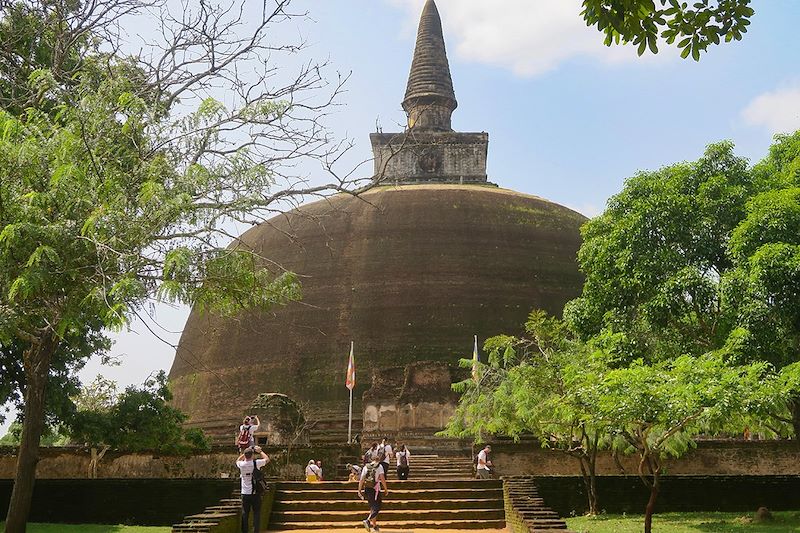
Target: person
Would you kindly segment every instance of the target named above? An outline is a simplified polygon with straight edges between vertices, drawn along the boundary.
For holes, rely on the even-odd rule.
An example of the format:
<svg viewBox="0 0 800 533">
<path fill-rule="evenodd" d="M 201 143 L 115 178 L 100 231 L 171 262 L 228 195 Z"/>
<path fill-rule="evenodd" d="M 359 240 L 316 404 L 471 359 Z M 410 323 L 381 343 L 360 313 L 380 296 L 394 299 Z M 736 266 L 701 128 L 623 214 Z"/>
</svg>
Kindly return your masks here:
<svg viewBox="0 0 800 533">
<path fill-rule="evenodd" d="M 308 464 L 305 470 L 306 480 L 308 482 L 314 482 L 321 481 L 321 472 L 316 463 L 312 458 L 308 463 Z"/>
<path fill-rule="evenodd" d="M 270 460 L 265 452 L 257 446 L 254 448 L 248 448 L 236 459 L 236 466 L 239 468 L 241 477 L 241 488 L 242 510 L 241 533 L 247 533 L 249 516 L 252 509 L 253 519 L 253 532 L 258 533 L 260 525 L 261 499 L 261 495 L 256 492 L 253 482 L 253 473 L 256 468 L 260 469 L 267 464 Z M 260 459 L 254 459 L 254 454 L 260 454 Z"/>
<path fill-rule="evenodd" d="M 397 478 L 400 480 L 407 480 L 410 469 L 410 452 L 403 443 L 401 444 L 395 453 L 397 469 Z"/>
<path fill-rule="evenodd" d="M 349 463 L 348 462 L 346 466 L 348 473 L 348 482 L 355 482 L 359 481 L 362 467 Z"/>
<path fill-rule="evenodd" d="M 318 470 L 317 474 L 319 481 L 323 481 L 324 480 L 323 475 L 322 463 L 321 459 L 316 461 L 317 470 Z"/>
<path fill-rule="evenodd" d="M 476 473 L 478 479 L 491 479 L 491 469 L 493 466 L 492 462 L 489 458 L 489 454 L 491 453 L 491 446 L 487 444 L 479 453 L 477 457 L 477 466 Z"/>
<path fill-rule="evenodd" d="M 370 446 L 365 452 L 363 456 L 363 464 L 365 465 L 370 463 L 377 455 L 378 443 L 374 441 Z"/>
<path fill-rule="evenodd" d="M 386 476 L 388 477 L 389 466 L 389 462 L 393 457 L 393 450 L 391 446 L 388 442 L 388 437 L 384 437 L 381 442 L 381 444 L 378 449 L 379 453 L 383 455 L 384 459 L 381 464 L 384 470 Z"/>
<path fill-rule="evenodd" d="M 256 415 L 246 416 L 240 426 L 236 441 L 237 446 L 239 447 L 239 451 L 242 452 L 247 448 L 251 448 L 255 446 L 255 439 L 254 434 L 258 429 L 260 425 L 260 421 Z"/>
<path fill-rule="evenodd" d="M 362 523 L 367 531 L 380 532 L 377 520 L 381 507 L 382 500 L 388 493 L 388 488 L 386 482 L 385 472 L 381 465 L 385 458 L 382 454 L 378 454 L 370 463 L 361 469 L 358 490 L 358 495 L 361 500 L 364 500 L 365 494 L 370 506 L 370 514 Z"/>
</svg>

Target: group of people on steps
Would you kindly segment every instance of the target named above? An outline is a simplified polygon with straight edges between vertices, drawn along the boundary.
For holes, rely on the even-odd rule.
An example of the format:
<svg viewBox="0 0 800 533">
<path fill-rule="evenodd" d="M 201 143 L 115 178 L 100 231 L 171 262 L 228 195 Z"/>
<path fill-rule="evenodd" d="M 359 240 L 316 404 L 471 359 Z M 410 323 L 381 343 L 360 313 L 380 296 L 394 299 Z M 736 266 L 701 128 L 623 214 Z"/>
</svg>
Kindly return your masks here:
<svg viewBox="0 0 800 533">
<path fill-rule="evenodd" d="M 388 493 L 387 480 L 390 461 L 396 463 L 397 480 L 407 480 L 409 475 L 411 453 L 404 444 L 389 445 L 388 437 L 384 437 L 380 443 L 374 442 L 363 454 L 363 467 L 347 464 L 350 471 L 350 480 L 358 480 L 358 497 L 368 502 L 370 509 L 368 517 L 362 521 L 364 528 L 370 532 L 379 532 L 378 518 L 383 500 Z M 268 456 L 255 442 L 255 433 L 261 425 L 257 415 L 245 417 L 236 438 L 236 445 L 241 453 L 235 463 L 240 471 L 241 481 L 242 518 L 241 527 L 242 533 L 247 533 L 250 516 L 253 515 L 253 533 L 258 533 L 260 522 L 261 497 L 265 488 L 264 477 L 260 470 L 271 460 Z M 487 479 L 492 477 L 491 445 L 486 445 L 476 456 L 476 478 Z M 323 480 L 321 461 L 310 460 L 305 471 L 307 481 L 314 482 Z"/>
<path fill-rule="evenodd" d="M 378 518 L 383 500 L 389 492 L 386 481 L 389 463 L 393 456 L 397 459 L 397 477 L 401 480 L 408 479 L 410 453 L 405 445 L 396 446 L 394 450 L 388 443 L 388 439 L 384 438 L 380 443 L 373 443 L 366 451 L 363 458 L 365 463 L 363 467 L 352 469 L 353 465 L 348 465 L 351 469 L 351 480 L 358 471 L 358 498 L 368 501 L 370 509 L 369 515 L 362 522 L 367 532 L 379 532 Z M 476 478 L 481 479 L 490 479 L 492 475 L 491 446 L 487 445 L 476 455 Z M 401 462 L 404 467 L 401 471 Z"/>
</svg>

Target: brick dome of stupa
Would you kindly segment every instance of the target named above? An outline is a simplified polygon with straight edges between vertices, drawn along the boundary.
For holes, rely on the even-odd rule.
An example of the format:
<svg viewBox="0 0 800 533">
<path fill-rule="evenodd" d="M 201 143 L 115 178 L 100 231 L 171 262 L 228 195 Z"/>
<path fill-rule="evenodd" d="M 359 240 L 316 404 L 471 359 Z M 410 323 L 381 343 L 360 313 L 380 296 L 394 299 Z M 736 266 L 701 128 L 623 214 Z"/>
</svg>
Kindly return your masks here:
<svg viewBox="0 0 800 533">
<path fill-rule="evenodd" d="M 455 365 L 460 357 L 470 356 L 474 334 L 483 339 L 501 333 L 519 333 L 530 310 L 537 307 L 558 314 L 567 301 L 579 295 L 582 282 L 576 259 L 583 215 L 539 197 L 499 188 L 486 182 L 487 133 L 458 133 L 450 130 L 450 115 L 456 106 L 438 12 L 433 0 L 428 0 L 424 9 L 404 105 L 409 117 L 409 130 L 399 134 L 372 134 L 376 173 L 387 185 L 376 187 L 358 197 L 343 195 L 306 205 L 246 231 L 240 239 L 260 253 L 301 277 L 304 299 L 262 314 L 256 313 L 225 319 L 193 311 L 187 321 L 170 374 L 175 405 L 189 414 L 191 423 L 208 428 L 235 422 L 260 392 L 284 393 L 302 405 L 311 406 L 319 418 L 346 416 L 348 392 L 344 384 L 350 342 L 354 341 L 357 372 L 356 403 L 369 385 L 371 371 L 425 361 L 443 361 Z"/>
</svg>

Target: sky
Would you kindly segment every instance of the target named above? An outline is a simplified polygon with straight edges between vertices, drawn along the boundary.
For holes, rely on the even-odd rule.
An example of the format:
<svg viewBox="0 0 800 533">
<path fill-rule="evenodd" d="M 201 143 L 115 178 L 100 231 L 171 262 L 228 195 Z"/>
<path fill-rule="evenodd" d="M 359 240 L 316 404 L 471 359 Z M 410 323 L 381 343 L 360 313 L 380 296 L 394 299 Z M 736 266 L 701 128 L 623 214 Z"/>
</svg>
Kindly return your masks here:
<svg viewBox="0 0 800 533">
<path fill-rule="evenodd" d="M 731 139 L 738 153 L 756 162 L 766 155 L 774 134 L 800 129 L 800 46 L 796 38 L 796 25 L 800 17 L 800 0 L 752 0 L 755 16 L 742 41 L 712 47 L 699 62 L 680 59 L 677 52 L 663 48 L 658 55 L 638 57 L 632 47 L 604 47 L 601 33 L 586 27 L 579 16 L 581 0 L 436 0 L 442 17 L 451 72 L 459 106 L 453 116 L 453 128 L 458 131 L 485 131 L 489 133 L 488 176 L 499 186 L 547 198 L 591 216 L 601 213 L 608 198 L 621 190 L 625 179 L 640 171 L 698 158 L 709 143 Z M 294 9 L 308 9 L 309 18 L 282 29 L 287 35 L 300 36 L 308 42 L 307 54 L 322 60 L 329 59 L 333 68 L 350 76 L 331 126 L 339 137 L 353 139 L 355 146 L 343 164 L 353 164 L 371 157 L 368 136 L 379 123 L 384 132 L 400 131 L 405 119 L 401 106 L 413 51 L 417 22 L 424 0 L 295 0 Z M 155 305 L 146 320 L 112 336 L 116 341 L 112 352 L 122 363 L 110 368 L 93 359 L 80 374 L 86 383 L 100 373 L 124 386 L 141 382 L 158 369 L 168 370 L 189 309 Z M 127 25 L 129 34 L 145 36 L 152 26 L 136 19 Z"/>
</svg>

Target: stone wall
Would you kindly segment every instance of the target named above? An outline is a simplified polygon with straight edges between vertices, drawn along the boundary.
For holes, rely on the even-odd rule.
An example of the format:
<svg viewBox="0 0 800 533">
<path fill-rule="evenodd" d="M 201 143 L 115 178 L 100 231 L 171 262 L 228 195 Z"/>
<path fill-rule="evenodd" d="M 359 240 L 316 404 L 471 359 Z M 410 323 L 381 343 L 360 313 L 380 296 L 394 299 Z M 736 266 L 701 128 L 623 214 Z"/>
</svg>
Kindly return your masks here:
<svg viewBox="0 0 800 533">
<path fill-rule="evenodd" d="M 149 526 L 167 526 L 180 522 L 185 515 L 198 513 L 208 506 L 216 504 L 223 498 L 230 498 L 237 487 L 237 481 L 232 479 L 204 479 L 200 480 L 154 479 L 46 479 L 35 482 L 31 511 L 29 518 L 30 522 L 90 524 L 127 524 Z M 7 509 L 13 487 L 13 480 L 0 480 L 0 508 Z"/>
<path fill-rule="evenodd" d="M 398 434 L 411 431 L 431 434 L 444 428 L 447 422 L 454 412 L 458 397 L 452 390 L 451 384 L 461 378 L 459 369 L 442 362 L 423 361 L 401 367 L 389 368 L 372 374 L 372 387 L 364 392 L 362 401 L 363 409 L 362 421 L 364 437 L 370 438 L 375 435 Z"/>
<path fill-rule="evenodd" d="M 699 441 L 696 449 L 692 450 L 680 459 L 666 459 L 665 464 L 666 475 L 800 475 L 800 446 L 794 441 L 732 441 Z M 516 443 L 492 443 L 492 458 L 498 475 L 572 476 L 580 474 L 577 460 L 560 452 L 541 448 L 537 441 Z M 609 452 L 600 452 L 597 463 L 597 476 L 635 475 L 637 462 L 634 456 L 619 456 L 619 466 Z"/>
<path fill-rule="evenodd" d="M 392 134 L 374 133 L 370 135 L 374 156 L 374 171 L 376 176 L 381 176 L 384 183 L 416 183 L 420 182 L 459 183 L 487 183 L 486 165 L 488 146 L 488 133 L 422 132 L 412 130 L 409 132 Z"/>
<path fill-rule="evenodd" d="M 656 505 L 656 512 L 742 512 L 751 513 L 762 506 L 775 510 L 800 510 L 800 476 L 761 475 L 757 476 L 668 476 L 662 477 L 662 485 Z M 601 511 L 614 514 L 643 514 L 649 497 L 649 491 L 637 476 L 602 476 L 597 479 L 597 489 Z M 582 479 L 576 476 L 534 476 L 533 480 L 546 504 L 563 517 L 584 514 L 587 509 L 587 500 Z"/>
<path fill-rule="evenodd" d="M 238 477 L 238 470 L 234 463 L 239 454 L 228 447 L 219 447 L 208 453 L 189 456 L 176 456 L 153 453 L 125 453 L 108 451 L 97 466 L 97 479 L 176 479 L 192 478 L 219 479 Z M 361 454 L 357 447 L 327 445 L 318 445 L 313 447 L 301 446 L 292 449 L 287 463 L 287 448 L 265 447 L 272 460 L 265 470 L 267 477 L 287 479 L 302 479 L 305 466 L 309 459 L 322 460 L 325 476 L 333 480 L 337 465 Z M 40 459 L 37 468 L 37 479 L 89 479 L 90 450 L 80 448 L 43 448 L 40 452 Z M 16 448 L 0 447 L 0 479 L 13 479 L 16 463 Z"/>
</svg>

